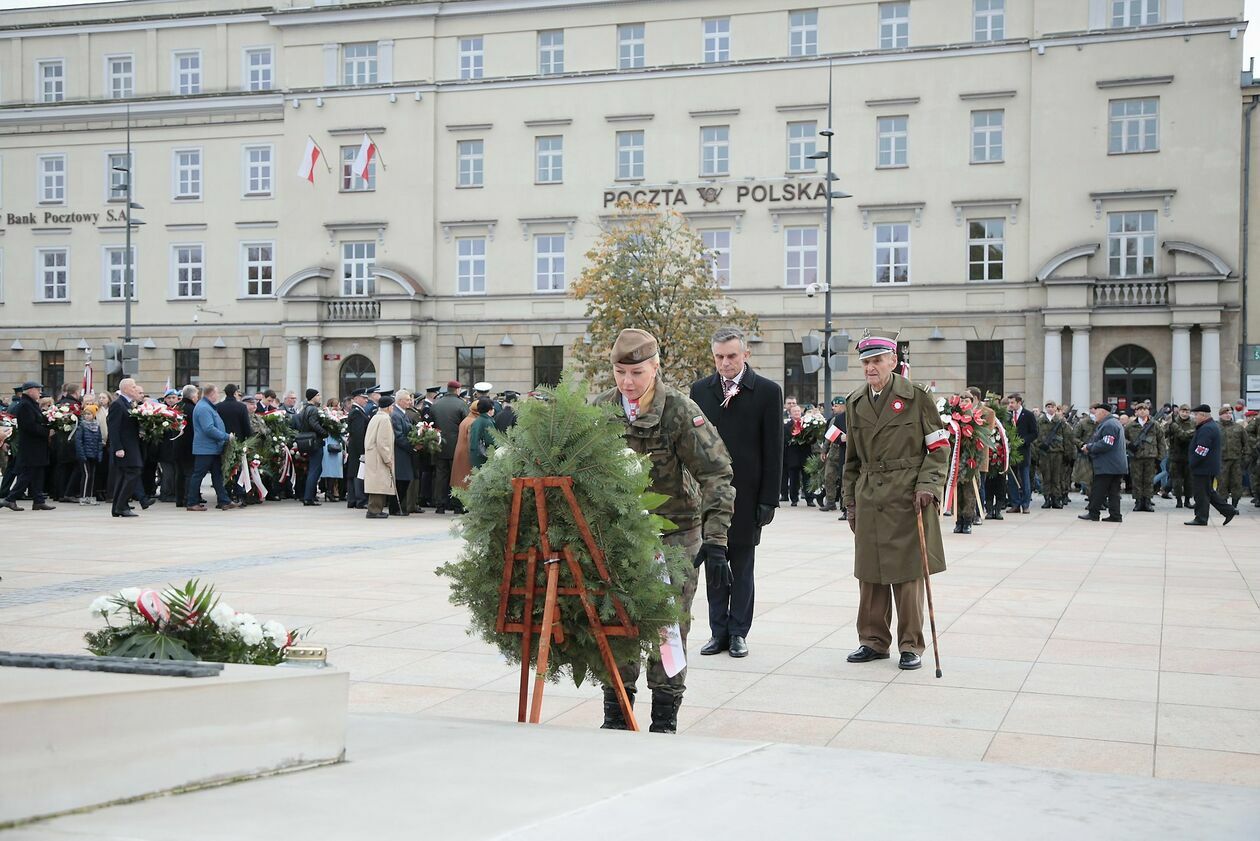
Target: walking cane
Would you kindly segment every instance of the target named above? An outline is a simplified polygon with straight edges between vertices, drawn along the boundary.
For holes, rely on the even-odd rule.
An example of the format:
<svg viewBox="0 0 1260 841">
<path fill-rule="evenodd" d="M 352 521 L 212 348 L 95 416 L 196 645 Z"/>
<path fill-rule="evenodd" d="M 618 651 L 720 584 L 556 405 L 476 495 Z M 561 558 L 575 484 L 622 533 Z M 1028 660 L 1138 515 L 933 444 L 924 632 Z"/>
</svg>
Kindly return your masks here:
<svg viewBox="0 0 1260 841">
<path fill-rule="evenodd" d="M 938 679 L 942 677 L 938 642 L 930 580 L 930 571 L 923 523 L 922 510 L 916 507 L 916 515 L 926 591 L 936 668 L 935 674 Z"/>
</svg>

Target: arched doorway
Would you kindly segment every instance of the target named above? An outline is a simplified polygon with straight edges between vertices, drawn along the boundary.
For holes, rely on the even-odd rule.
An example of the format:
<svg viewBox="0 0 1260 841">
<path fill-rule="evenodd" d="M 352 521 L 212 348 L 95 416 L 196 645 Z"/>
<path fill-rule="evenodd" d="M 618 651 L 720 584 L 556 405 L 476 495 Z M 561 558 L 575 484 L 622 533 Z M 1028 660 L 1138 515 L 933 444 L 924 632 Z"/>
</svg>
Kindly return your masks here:
<svg viewBox="0 0 1260 841">
<path fill-rule="evenodd" d="M 1103 374 L 1103 397 L 1119 409 L 1130 409 L 1138 402 L 1149 400 L 1154 406 L 1156 385 L 1156 363 L 1154 357 L 1145 349 L 1136 345 L 1124 345 L 1117 348 L 1105 358 Z"/>
<path fill-rule="evenodd" d="M 339 397 L 344 398 L 348 396 L 355 390 L 361 388 L 368 388 L 377 385 L 376 370 L 372 362 L 363 355 L 356 354 L 348 357 L 342 363 L 339 376 L 340 390 Z"/>
</svg>

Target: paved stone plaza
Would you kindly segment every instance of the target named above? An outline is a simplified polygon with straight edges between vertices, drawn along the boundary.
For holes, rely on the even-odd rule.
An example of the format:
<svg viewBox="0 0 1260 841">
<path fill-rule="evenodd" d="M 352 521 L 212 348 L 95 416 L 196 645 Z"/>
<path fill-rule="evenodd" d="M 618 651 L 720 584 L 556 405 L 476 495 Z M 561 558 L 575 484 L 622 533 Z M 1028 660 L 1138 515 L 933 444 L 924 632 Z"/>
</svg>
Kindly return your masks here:
<svg viewBox="0 0 1260 841">
<path fill-rule="evenodd" d="M 1260 513 L 1249 506 L 1229 528 L 1186 529 L 1185 513 L 1160 500 L 1157 514 L 1128 514 L 1121 525 L 1078 522 L 1079 500 L 1070 507 L 987 523 L 970 536 L 945 535 L 950 571 L 933 579 L 945 678 L 934 679 L 929 651 L 919 672 L 900 672 L 893 661 L 847 665 L 857 601 L 849 530 L 833 516 L 805 508 L 782 508 L 759 553 L 758 607 L 747 659 L 697 656 L 707 634 L 703 588 L 696 602 L 692 669 L 679 727 L 688 734 L 926 755 L 952 759 L 1260 786 Z M 514 720 L 518 673 L 485 644 L 466 635 L 464 612 L 448 605 L 446 583 L 432 572 L 460 549 L 450 532 L 451 518 L 428 514 L 374 523 L 338 504 L 313 512 L 286 502 L 230 513 L 190 514 L 159 505 L 135 521 L 113 521 L 105 508 L 60 507 L 56 512 L 0 513 L 9 557 L 0 562 L 0 650 L 75 652 L 93 621 L 86 608 L 93 596 L 126 586 L 156 586 L 193 577 L 213 582 L 234 608 L 310 629 L 309 641 L 329 646 L 331 663 L 351 671 L 351 713 Z M 543 713 L 552 725 L 594 729 L 602 718 L 597 689 L 549 686 Z"/>
</svg>

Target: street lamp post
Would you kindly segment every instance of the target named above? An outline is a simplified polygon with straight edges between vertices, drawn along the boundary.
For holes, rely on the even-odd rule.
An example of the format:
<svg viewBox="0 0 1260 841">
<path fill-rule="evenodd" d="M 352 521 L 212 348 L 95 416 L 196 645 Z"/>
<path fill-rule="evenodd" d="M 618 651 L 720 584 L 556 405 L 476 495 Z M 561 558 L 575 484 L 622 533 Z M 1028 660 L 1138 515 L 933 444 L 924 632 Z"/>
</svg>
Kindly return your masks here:
<svg viewBox="0 0 1260 841">
<path fill-rule="evenodd" d="M 144 208 L 133 200 L 133 160 L 131 148 L 131 130 L 130 109 L 128 104 L 126 111 L 126 139 L 125 166 L 112 168 L 116 171 L 124 172 L 126 178 L 125 185 L 126 190 L 124 275 L 124 346 L 133 343 L 131 305 L 134 287 L 134 265 L 132 245 L 132 232 L 134 227 L 145 224 L 132 218 L 132 211 Z"/>
</svg>

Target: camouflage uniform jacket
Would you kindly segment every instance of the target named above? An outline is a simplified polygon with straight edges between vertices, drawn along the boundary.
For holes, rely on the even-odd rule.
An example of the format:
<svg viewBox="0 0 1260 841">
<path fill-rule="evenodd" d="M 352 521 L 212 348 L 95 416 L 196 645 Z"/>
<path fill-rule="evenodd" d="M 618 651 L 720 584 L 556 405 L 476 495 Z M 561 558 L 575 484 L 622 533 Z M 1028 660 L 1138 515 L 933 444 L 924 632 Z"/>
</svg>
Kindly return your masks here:
<svg viewBox="0 0 1260 841">
<path fill-rule="evenodd" d="M 1038 420 L 1039 432 L 1036 449 L 1043 453 L 1053 453 L 1066 454 L 1074 451 L 1074 440 L 1071 427 L 1066 420 L 1061 416 L 1052 421 L 1044 417 Z"/>
<path fill-rule="evenodd" d="M 1245 428 L 1235 421 L 1220 423 L 1222 442 L 1222 461 L 1230 461 L 1244 459 L 1248 453 L 1248 443 Z"/>
<path fill-rule="evenodd" d="M 1260 414 L 1251 418 L 1246 425 L 1246 429 L 1250 451 L 1250 463 L 1255 463 L 1260 460 Z M 1260 493 L 1260 489 L 1253 488 L 1254 492 Z"/>
<path fill-rule="evenodd" d="M 731 460 L 726 447 L 716 429 L 707 420 L 702 410 L 684 393 L 667 385 L 658 376 L 651 406 L 633 421 L 626 419 L 620 393 L 614 388 L 596 397 L 594 403 L 614 405 L 626 428 L 626 444 L 634 452 L 651 456 L 651 491 L 671 497 L 655 511 L 685 531 L 700 525 L 704 542 L 725 546 L 734 510 L 735 493 Z"/>
<path fill-rule="evenodd" d="M 1166 430 L 1169 456 L 1170 460 L 1182 463 L 1188 463 L 1189 453 L 1188 455 L 1189 445 L 1195 434 L 1195 425 L 1192 418 L 1182 419 L 1175 417 L 1169 423 Z"/>
<path fill-rule="evenodd" d="M 1130 455 L 1134 458 L 1149 458 L 1162 459 L 1167 451 L 1165 438 L 1162 428 L 1153 420 L 1148 419 L 1145 427 L 1141 425 L 1135 420 L 1126 427 L 1126 437 Z M 1150 428 L 1143 436 L 1144 427 Z"/>
</svg>

